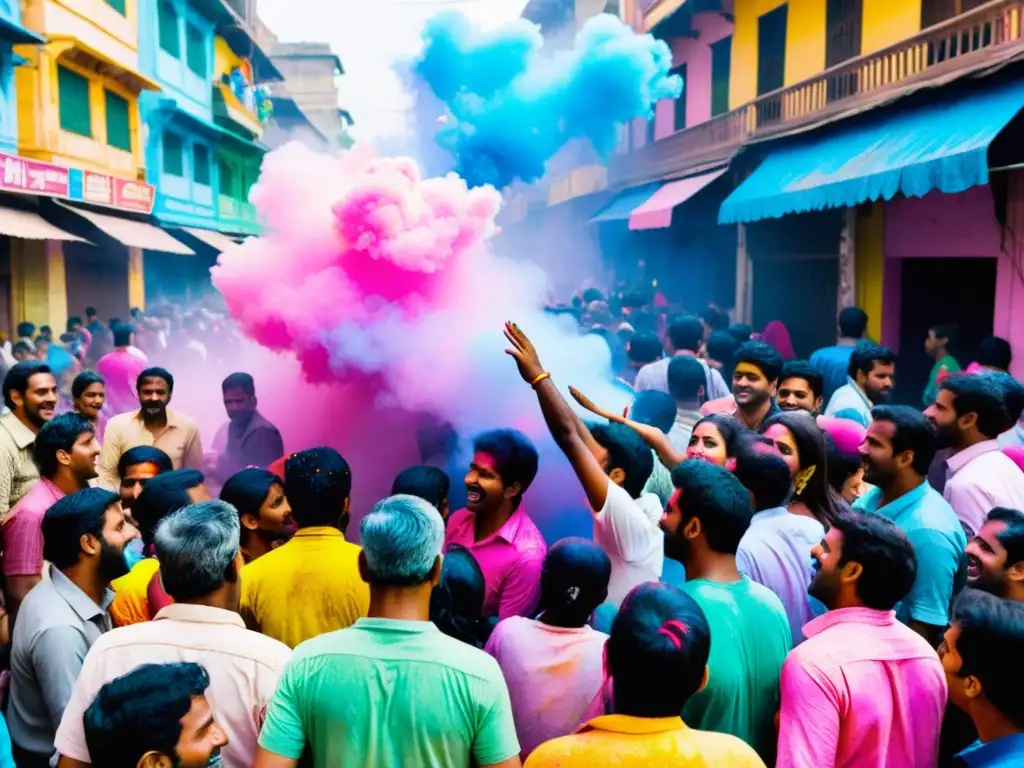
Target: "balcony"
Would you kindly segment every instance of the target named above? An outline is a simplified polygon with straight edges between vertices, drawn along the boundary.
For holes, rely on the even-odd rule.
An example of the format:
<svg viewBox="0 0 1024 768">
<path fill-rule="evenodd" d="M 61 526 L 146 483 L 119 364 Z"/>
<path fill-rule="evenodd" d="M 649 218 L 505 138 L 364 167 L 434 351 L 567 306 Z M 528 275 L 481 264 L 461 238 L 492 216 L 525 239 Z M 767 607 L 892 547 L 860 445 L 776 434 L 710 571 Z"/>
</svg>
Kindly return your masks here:
<svg viewBox="0 0 1024 768">
<path fill-rule="evenodd" d="M 238 232 L 242 234 L 258 234 L 259 230 L 255 207 L 251 203 L 234 198 L 221 193 L 218 197 L 218 213 L 221 228 L 227 231 Z"/>
<path fill-rule="evenodd" d="M 927 29 L 886 49 L 849 60 L 800 83 L 770 92 L 740 107 L 628 153 L 612 157 L 608 178 L 615 187 L 686 175 L 725 163 L 745 142 L 770 138 L 851 112 L 877 106 L 899 95 L 903 88 L 933 84 L 998 63 L 1024 51 L 1024 0 L 996 0 Z"/>
<path fill-rule="evenodd" d="M 140 169 L 135 157 L 132 153 L 108 145 L 95 139 L 56 128 L 41 131 L 37 141 L 31 142 L 31 135 L 21 136 L 20 154 L 47 162 L 83 168 L 126 178 L 134 179 L 138 177 Z"/>
</svg>

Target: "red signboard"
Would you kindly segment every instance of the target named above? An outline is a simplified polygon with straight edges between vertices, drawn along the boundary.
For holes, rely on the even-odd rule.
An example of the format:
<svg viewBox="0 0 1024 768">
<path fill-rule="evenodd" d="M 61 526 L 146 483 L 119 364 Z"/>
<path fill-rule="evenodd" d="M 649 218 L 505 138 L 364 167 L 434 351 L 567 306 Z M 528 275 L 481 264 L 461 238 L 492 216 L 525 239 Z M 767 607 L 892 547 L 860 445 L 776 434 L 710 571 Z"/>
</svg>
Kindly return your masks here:
<svg viewBox="0 0 1024 768">
<path fill-rule="evenodd" d="M 95 172 L 76 169 L 0 153 L 0 191 L 11 191 L 76 200 L 91 204 L 147 214 L 152 211 L 155 200 L 155 187 L 146 183 Z"/>
<path fill-rule="evenodd" d="M 59 197 L 68 197 L 70 189 L 69 184 L 69 168 L 0 153 L 0 165 L 2 169 L 0 176 L 0 189 Z"/>
<path fill-rule="evenodd" d="M 116 177 L 112 177 L 114 185 L 113 206 L 119 208 L 148 213 L 152 211 L 155 201 L 155 187 L 145 183 Z"/>
</svg>

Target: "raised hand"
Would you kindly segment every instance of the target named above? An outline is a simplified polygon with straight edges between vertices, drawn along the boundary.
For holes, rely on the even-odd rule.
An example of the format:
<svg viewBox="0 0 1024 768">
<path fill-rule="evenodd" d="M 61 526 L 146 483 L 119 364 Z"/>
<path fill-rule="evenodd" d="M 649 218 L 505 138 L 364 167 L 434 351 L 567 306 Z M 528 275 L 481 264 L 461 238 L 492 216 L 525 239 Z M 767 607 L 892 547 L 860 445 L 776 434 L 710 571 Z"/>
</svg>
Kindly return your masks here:
<svg viewBox="0 0 1024 768">
<path fill-rule="evenodd" d="M 544 371 L 534 346 L 518 326 L 511 322 L 505 322 L 504 335 L 513 347 L 505 350 L 506 353 L 515 359 L 521 376 L 528 383 L 533 383 Z"/>
<path fill-rule="evenodd" d="M 582 407 L 598 416 L 613 422 L 623 423 L 627 420 L 624 418 L 625 414 L 620 415 L 600 408 L 581 392 L 574 387 L 570 386 L 569 391 L 571 395 Z"/>
</svg>

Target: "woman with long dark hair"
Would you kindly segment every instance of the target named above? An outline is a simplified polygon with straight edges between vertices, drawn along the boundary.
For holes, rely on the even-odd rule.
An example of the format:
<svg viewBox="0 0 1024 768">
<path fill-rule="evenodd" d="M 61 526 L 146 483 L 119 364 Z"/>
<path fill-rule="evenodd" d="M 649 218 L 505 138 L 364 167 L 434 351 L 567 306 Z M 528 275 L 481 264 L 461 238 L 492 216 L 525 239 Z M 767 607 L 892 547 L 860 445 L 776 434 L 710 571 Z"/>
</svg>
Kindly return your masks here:
<svg viewBox="0 0 1024 768">
<path fill-rule="evenodd" d="M 827 450 L 824 435 L 810 414 L 803 412 L 783 412 L 768 419 L 762 426 L 760 434 L 769 439 L 790 468 L 793 484 L 793 494 L 788 505 L 790 513 L 810 516 L 827 526 L 839 515 L 840 502 L 829 484 L 828 475 Z"/>
</svg>

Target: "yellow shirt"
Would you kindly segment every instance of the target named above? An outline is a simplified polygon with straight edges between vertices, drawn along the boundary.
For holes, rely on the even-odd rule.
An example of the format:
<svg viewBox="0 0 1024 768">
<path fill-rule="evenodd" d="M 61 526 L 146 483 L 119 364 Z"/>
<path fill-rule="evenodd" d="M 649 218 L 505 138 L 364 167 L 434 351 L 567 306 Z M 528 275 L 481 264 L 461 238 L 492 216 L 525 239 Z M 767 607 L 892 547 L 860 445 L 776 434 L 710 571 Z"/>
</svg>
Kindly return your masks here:
<svg viewBox="0 0 1024 768">
<path fill-rule="evenodd" d="M 341 531 L 332 527 L 312 527 L 299 530 L 289 542 L 246 565 L 242 571 L 241 613 L 248 627 L 280 641 L 292 648 L 304 641 L 324 633 L 348 627 L 367 615 L 369 606 L 369 587 L 361 578 L 358 568 L 359 546 L 346 542 Z"/>
<path fill-rule="evenodd" d="M 107 423 L 99 461 L 99 477 L 101 487 L 116 491 L 119 486 L 118 464 L 122 455 L 131 448 L 141 446 L 153 446 L 165 452 L 170 457 L 174 469 L 185 468 L 205 470 L 205 460 L 199 430 L 193 421 L 169 409 L 167 409 L 167 427 L 155 436 L 145 425 L 141 417 L 141 411 L 134 411 L 113 416 Z"/>
<path fill-rule="evenodd" d="M 651 766 L 672 766 L 676 768 L 766 768 L 753 748 L 735 736 L 691 729 L 686 726 L 680 717 L 644 718 L 621 715 L 606 715 L 591 720 L 575 734 L 548 741 L 532 752 L 525 764 L 525 768 L 589 768 L 600 765 L 613 765 L 619 768 L 647 768 Z"/>
<path fill-rule="evenodd" d="M 122 627 L 151 620 L 147 592 L 150 581 L 159 568 L 158 560 L 151 557 L 142 560 L 135 564 L 129 573 L 113 581 L 110 586 L 115 592 L 115 597 L 108 610 L 116 627 Z"/>
</svg>

